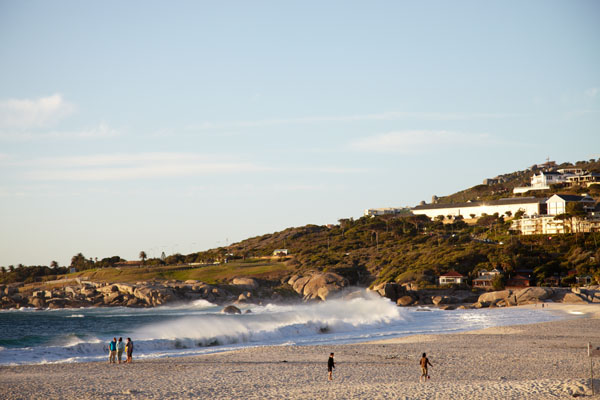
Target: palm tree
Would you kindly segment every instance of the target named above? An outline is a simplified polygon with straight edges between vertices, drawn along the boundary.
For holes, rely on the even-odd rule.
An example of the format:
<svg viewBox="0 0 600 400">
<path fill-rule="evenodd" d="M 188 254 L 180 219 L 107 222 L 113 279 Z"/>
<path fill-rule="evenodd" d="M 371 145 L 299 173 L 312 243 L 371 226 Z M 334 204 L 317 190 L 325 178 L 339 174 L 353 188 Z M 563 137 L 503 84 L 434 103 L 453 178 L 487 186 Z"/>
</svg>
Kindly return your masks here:
<svg viewBox="0 0 600 400">
<path fill-rule="evenodd" d="M 56 269 L 60 266 L 59 265 L 57 261 L 52 261 L 50 265 L 50 266 L 52 269 Z"/>
<path fill-rule="evenodd" d="M 145 251 L 141 251 L 139 254 L 139 258 L 142 260 L 142 264 L 144 264 L 146 259 L 147 259 L 147 253 L 146 255 Z"/>
<path fill-rule="evenodd" d="M 3 275 L 4 274 L 5 274 L 7 270 L 6 267 L 2 266 L 0 269 Z"/>
</svg>

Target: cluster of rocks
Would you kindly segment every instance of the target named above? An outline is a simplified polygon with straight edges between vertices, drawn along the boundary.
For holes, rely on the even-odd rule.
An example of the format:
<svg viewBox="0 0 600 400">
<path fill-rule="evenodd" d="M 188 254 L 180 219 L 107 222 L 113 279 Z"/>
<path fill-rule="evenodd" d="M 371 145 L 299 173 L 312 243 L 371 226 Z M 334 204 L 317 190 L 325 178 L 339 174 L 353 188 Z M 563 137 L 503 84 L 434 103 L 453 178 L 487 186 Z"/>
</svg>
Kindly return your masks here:
<svg viewBox="0 0 600 400">
<path fill-rule="evenodd" d="M 600 286 L 592 286 L 581 288 L 566 288 L 532 287 L 514 290 L 510 289 L 493 292 L 487 292 L 479 295 L 469 290 L 452 289 L 430 290 L 420 290 L 408 284 L 386 283 L 381 283 L 370 289 L 382 296 L 390 299 L 400 306 L 433 305 L 446 309 L 465 308 L 504 307 L 540 303 L 546 301 L 569 303 L 600 303 Z"/>
<path fill-rule="evenodd" d="M 399 306 L 435 305 L 446 309 L 450 309 L 454 308 L 458 305 L 462 305 L 477 302 L 479 296 L 469 290 L 452 289 L 442 290 L 420 290 L 411 284 L 381 283 L 368 290 L 373 291 L 384 297 L 391 299 Z"/>
<path fill-rule="evenodd" d="M 51 289 L 34 289 L 23 284 L 0 285 L 0 309 L 20 308 L 27 307 L 42 309 L 49 308 L 73 308 L 77 307 L 102 306 L 151 307 L 176 302 L 182 302 L 203 299 L 216 304 L 232 304 L 241 305 L 251 303 L 261 304 L 263 301 L 278 302 L 289 300 L 273 289 L 273 282 L 262 282 L 253 278 L 241 277 L 233 279 L 228 285 L 211 285 L 193 280 L 183 282 L 179 281 L 122 283 L 104 283 L 79 280 L 68 282 L 61 282 Z M 299 296 L 293 299 L 316 300 L 324 300 L 332 294 L 340 291 L 349 284 L 346 279 L 335 273 L 321 273 L 315 272 L 304 276 L 295 275 L 287 282 Z"/>
<path fill-rule="evenodd" d="M 290 278 L 287 282 L 293 289 L 297 293 L 303 297 L 303 300 L 325 300 L 333 294 L 339 292 L 348 286 L 348 280 L 341 276 L 335 273 L 327 272 L 323 273 L 319 272 L 315 272 L 305 276 L 295 275 Z"/>
<path fill-rule="evenodd" d="M 0 286 L 0 308 L 18 308 L 27 307 L 52 309 L 70 307 L 103 306 L 149 307 L 161 305 L 172 302 L 203 299 L 216 303 L 223 303 L 231 300 L 236 297 L 227 290 L 201 282 L 195 281 L 177 282 L 179 281 L 155 282 L 139 282 L 134 284 L 122 283 L 116 283 L 110 284 L 86 281 L 80 281 L 75 285 L 63 286 L 45 290 L 29 290 L 22 284 Z"/>
<path fill-rule="evenodd" d="M 581 288 L 562 288 L 540 287 L 530 287 L 517 290 L 506 289 L 508 290 L 485 293 L 479 296 L 478 300 L 473 306 L 477 308 L 486 307 L 504 307 L 538 303 L 548 301 L 567 303 L 600 303 L 600 290 L 598 286 L 590 286 Z"/>
</svg>

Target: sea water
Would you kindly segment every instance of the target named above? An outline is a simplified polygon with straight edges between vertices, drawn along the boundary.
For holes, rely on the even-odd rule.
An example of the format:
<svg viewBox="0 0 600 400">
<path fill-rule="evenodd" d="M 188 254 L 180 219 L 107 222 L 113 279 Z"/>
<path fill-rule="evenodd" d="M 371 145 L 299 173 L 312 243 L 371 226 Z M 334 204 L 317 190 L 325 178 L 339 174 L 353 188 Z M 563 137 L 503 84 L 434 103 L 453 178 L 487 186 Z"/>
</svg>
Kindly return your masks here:
<svg viewBox="0 0 600 400">
<path fill-rule="evenodd" d="M 549 311 L 514 308 L 451 310 L 421 307 L 401 308 L 385 298 L 373 295 L 359 298 L 332 300 L 326 302 L 289 305 L 252 305 L 240 306 L 243 313 L 234 315 L 220 313 L 222 307 L 200 300 L 181 305 L 141 309 L 120 307 L 112 308 L 91 308 L 48 310 L 14 310 L 0 311 L 0 364 L 8 365 L 15 364 L 78 362 L 107 360 L 109 342 L 114 337 L 130 338 L 134 341 L 134 358 L 150 358 L 193 355 L 236 349 L 249 346 L 339 344 L 391 338 L 417 334 L 441 334 L 473 330 L 496 326 L 525 324 L 554 320 L 562 317 Z"/>
</svg>

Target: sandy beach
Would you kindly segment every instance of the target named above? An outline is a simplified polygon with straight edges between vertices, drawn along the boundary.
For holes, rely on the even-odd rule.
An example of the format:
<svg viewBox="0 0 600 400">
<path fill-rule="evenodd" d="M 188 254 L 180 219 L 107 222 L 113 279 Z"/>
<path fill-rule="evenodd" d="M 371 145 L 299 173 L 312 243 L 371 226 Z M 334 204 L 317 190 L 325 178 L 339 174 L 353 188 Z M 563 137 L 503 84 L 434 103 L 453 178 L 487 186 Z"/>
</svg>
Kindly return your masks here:
<svg viewBox="0 0 600 400">
<path fill-rule="evenodd" d="M 56 399 L 339 399 L 568 399 L 573 397 L 600 398 L 598 394 L 592 397 L 589 384 L 590 364 L 587 354 L 587 342 L 600 344 L 600 305 L 549 304 L 550 309 L 576 318 L 537 324 L 493 328 L 457 334 L 411 336 L 369 343 L 329 346 L 278 346 L 249 348 L 238 351 L 191 357 L 167 358 L 143 361 L 136 360 L 130 365 L 111 365 L 104 363 L 53 364 L 0 367 L 1 398 L 9 399 L 49 398 Z M 419 383 L 419 359 L 422 352 L 426 351 L 433 365 L 430 369 L 431 381 Z M 328 382 L 326 364 L 329 352 L 335 352 L 336 368 L 333 382 Z M 600 359 L 595 359 L 596 391 L 600 393 Z"/>
</svg>

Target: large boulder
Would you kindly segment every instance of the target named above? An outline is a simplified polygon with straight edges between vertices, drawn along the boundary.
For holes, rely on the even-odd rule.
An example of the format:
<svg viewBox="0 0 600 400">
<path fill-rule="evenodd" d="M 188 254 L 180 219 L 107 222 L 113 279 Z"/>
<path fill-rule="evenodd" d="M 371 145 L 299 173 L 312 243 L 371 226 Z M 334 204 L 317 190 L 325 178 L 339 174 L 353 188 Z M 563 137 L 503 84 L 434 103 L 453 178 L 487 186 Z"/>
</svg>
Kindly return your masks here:
<svg viewBox="0 0 600 400">
<path fill-rule="evenodd" d="M 310 276 L 308 281 L 303 288 L 302 294 L 306 300 L 311 300 L 318 299 L 325 300 L 331 294 L 339 291 L 348 285 L 348 280 L 337 274 L 328 272 L 326 273 L 316 273 Z"/>
<path fill-rule="evenodd" d="M 397 299 L 396 304 L 399 306 L 408 306 L 412 305 L 415 301 L 415 300 L 412 296 L 408 295 L 406 295 Z"/>
<path fill-rule="evenodd" d="M 130 295 L 134 295 L 135 287 L 134 285 L 121 283 L 116 283 L 112 286 L 116 286 L 118 291 L 118 292 Z"/>
<path fill-rule="evenodd" d="M 250 290 L 255 289 L 259 286 L 257 281 L 252 278 L 243 277 L 239 278 L 234 278 L 232 282 L 233 285 L 242 287 L 243 288 L 248 289 Z"/>
<path fill-rule="evenodd" d="M 28 299 L 28 303 L 32 305 L 34 307 L 39 309 L 40 308 L 45 308 L 46 306 L 46 304 L 45 299 L 37 296 L 32 296 Z"/>
<path fill-rule="evenodd" d="M 503 290 L 501 291 L 488 292 L 480 295 L 477 301 L 482 303 L 495 304 L 502 300 L 506 300 L 508 298 L 513 294 L 512 290 Z"/>
<path fill-rule="evenodd" d="M 48 300 L 47 301 L 48 308 L 53 309 L 57 309 L 64 308 L 67 304 L 67 300 L 62 298 L 52 298 Z"/>
<path fill-rule="evenodd" d="M 306 277 L 302 277 L 295 280 L 292 286 L 293 290 L 302 295 L 303 295 L 304 289 L 304 288 L 311 278 L 311 276 L 304 276 Z"/>
<path fill-rule="evenodd" d="M 520 305 L 525 304 L 530 304 L 540 302 L 549 298 L 552 296 L 553 292 L 552 288 L 540 287 L 528 287 L 515 292 L 516 303 Z"/>
<path fill-rule="evenodd" d="M 291 286 L 293 286 L 296 281 L 300 278 L 300 275 L 296 275 L 298 274 L 294 275 L 286 282 Z"/>
<path fill-rule="evenodd" d="M 119 301 L 123 299 L 123 297 L 121 293 L 117 292 L 113 292 L 105 295 L 103 300 L 106 305 L 111 304 Z"/>
<path fill-rule="evenodd" d="M 588 301 L 580 295 L 576 293 L 566 293 L 563 298 L 562 301 L 564 303 L 588 303 Z"/>
<path fill-rule="evenodd" d="M 432 301 L 434 305 L 444 305 L 457 303 L 457 299 L 451 296 L 447 296 L 443 295 L 445 296 L 436 296 L 432 297 Z"/>
<path fill-rule="evenodd" d="M 233 305 L 229 305 L 225 307 L 224 307 L 221 312 L 223 313 L 230 314 L 241 314 L 241 310 L 235 306 Z"/>
</svg>

